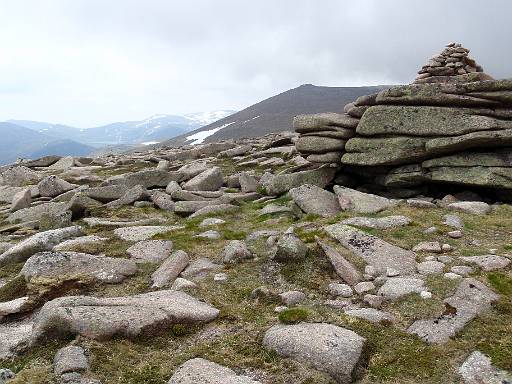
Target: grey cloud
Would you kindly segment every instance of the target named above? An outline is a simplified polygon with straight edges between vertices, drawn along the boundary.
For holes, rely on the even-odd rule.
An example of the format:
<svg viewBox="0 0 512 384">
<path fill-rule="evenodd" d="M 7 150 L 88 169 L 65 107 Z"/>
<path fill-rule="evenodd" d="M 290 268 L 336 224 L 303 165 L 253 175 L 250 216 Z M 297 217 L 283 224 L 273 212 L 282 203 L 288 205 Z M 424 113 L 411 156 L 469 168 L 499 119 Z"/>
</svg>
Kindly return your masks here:
<svg viewBox="0 0 512 384">
<path fill-rule="evenodd" d="M 3 58 L 0 62 L 0 119 L 19 118 L 47 120 L 85 126 L 119 120 L 138 119 L 154 113 L 182 113 L 223 108 L 241 108 L 302 83 L 337 86 L 401 83 L 410 82 L 421 65 L 450 41 L 462 42 L 488 73 L 496 77 L 512 77 L 509 64 L 512 54 L 510 47 L 512 3 L 508 0 L 478 1 L 360 0 L 353 2 L 338 0 L 209 0 L 180 1 L 160 0 L 47 0 L 20 0 L 3 4 L 0 16 L 0 44 Z"/>
</svg>

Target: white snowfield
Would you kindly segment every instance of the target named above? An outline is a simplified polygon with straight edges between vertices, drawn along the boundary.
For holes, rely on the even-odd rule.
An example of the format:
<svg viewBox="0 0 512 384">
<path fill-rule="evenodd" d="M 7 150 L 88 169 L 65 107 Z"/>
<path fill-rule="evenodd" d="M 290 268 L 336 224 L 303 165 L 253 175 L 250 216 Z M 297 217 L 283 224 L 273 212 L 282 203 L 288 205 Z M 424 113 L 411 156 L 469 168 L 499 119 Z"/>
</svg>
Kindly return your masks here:
<svg viewBox="0 0 512 384">
<path fill-rule="evenodd" d="M 206 138 L 210 137 L 211 136 L 222 129 L 235 123 L 236 122 L 233 122 L 222 125 L 222 126 L 205 131 L 201 131 L 189 136 L 186 138 L 187 142 L 191 140 L 195 140 L 193 142 L 188 144 L 194 145 L 201 144 L 202 144 Z"/>
</svg>

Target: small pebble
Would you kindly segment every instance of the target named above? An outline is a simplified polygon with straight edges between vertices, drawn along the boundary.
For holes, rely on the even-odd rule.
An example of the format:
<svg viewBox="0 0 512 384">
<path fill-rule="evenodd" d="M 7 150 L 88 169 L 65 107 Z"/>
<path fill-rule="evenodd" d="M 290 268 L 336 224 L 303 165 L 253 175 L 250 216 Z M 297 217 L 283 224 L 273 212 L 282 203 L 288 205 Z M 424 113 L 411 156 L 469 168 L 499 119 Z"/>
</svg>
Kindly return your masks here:
<svg viewBox="0 0 512 384">
<path fill-rule="evenodd" d="M 442 251 L 444 252 L 448 252 L 452 250 L 454 248 L 449 244 L 443 244 L 441 247 Z"/>
<path fill-rule="evenodd" d="M 451 238 L 457 239 L 462 237 L 463 236 L 463 232 L 459 230 L 455 230 L 447 233 L 447 235 Z"/>
<path fill-rule="evenodd" d="M 394 277 L 399 275 L 401 273 L 395 269 L 388 267 L 387 266 L 386 272 L 386 276 L 390 277 Z"/>
<path fill-rule="evenodd" d="M 226 281 L 228 277 L 227 274 L 223 273 L 218 273 L 214 275 L 214 281 L 220 282 L 221 281 Z"/>
<path fill-rule="evenodd" d="M 449 272 L 444 274 L 444 278 L 451 280 L 455 280 L 463 278 L 462 277 L 461 275 L 451 272 Z"/>
<path fill-rule="evenodd" d="M 446 264 L 446 263 L 450 263 L 454 260 L 453 257 L 449 256 L 439 256 L 438 255 L 437 260 Z"/>
<path fill-rule="evenodd" d="M 276 308 L 275 306 L 274 312 L 279 313 L 284 311 L 288 309 L 286 306 L 277 306 Z"/>
<path fill-rule="evenodd" d="M 375 289 L 375 285 L 371 282 L 361 282 L 357 284 L 356 284 L 354 288 L 355 291 L 359 294 L 360 294 L 371 291 Z"/>
<path fill-rule="evenodd" d="M 420 297 L 424 299 L 431 299 L 432 297 L 432 293 L 428 291 L 421 291 L 420 293 Z"/>
</svg>

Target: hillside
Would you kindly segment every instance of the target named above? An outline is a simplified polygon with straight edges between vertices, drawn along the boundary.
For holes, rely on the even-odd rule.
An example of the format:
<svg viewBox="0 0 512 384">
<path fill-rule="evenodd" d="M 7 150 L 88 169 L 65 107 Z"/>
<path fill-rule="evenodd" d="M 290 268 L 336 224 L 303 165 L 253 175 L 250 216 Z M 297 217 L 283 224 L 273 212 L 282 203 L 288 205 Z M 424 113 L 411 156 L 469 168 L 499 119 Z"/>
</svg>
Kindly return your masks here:
<svg viewBox="0 0 512 384">
<path fill-rule="evenodd" d="M 299 114 L 305 114 L 331 111 L 336 112 L 341 111 L 344 105 L 354 100 L 359 96 L 374 93 L 384 88 L 383 86 L 357 87 L 325 87 L 306 84 L 269 98 L 251 106 L 239 112 L 196 130 L 163 143 L 163 145 L 175 145 L 194 142 L 213 142 L 228 139 L 235 139 L 247 137 L 258 137 L 270 133 L 291 130 L 293 117 Z"/>
<path fill-rule="evenodd" d="M 71 155 L 77 156 L 89 154 L 94 148 L 77 142 L 72 140 L 57 140 L 53 137 L 44 134 L 18 125 L 6 122 L 0 122 L 0 157 L 0 164 L 6 164 L 14 162 L 18 158 L 33 158 L 51 154 L 66 156 Z"/>
</svg>

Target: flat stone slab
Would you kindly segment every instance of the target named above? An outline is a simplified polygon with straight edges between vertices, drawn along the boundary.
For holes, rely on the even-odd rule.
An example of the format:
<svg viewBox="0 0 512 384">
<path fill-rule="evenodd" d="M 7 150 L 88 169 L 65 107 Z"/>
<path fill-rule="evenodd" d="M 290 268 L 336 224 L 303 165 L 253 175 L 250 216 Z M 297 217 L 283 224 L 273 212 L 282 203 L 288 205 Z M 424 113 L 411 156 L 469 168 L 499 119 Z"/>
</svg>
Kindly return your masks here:
<svg viewBox="0 0 512 384">
<path fill-rule="evenodd" d="M 89 370 L 89 365 L 87 357 L 85 353 L 84 349 L 78 346 L 68 346 L 58 350 L 54 358 L 54 373 L 59 376 L 66 373 L 71 372 L 81 372 Z"/>
<path fill-rule="evenodd" d="M 238 375 L 232 370 L 228 368 L 201 358 L 196 358 L 187 361 L 178 368 L 167 384 L 250 384 L 259 384 L 260 382 L 251 379 L 245 376 Z"/>
<path fill-rule="evenodd" d="M 77 226 L 72 226 L 38 233 L 18 243 L 0 255 L 0 267 L 10 263 L 14 263 L 26 260 L 35 253 L 46 251 L 50 251 L 54 247 L 65 240 L 83 235 L 81 227 Z"/>
<path fill-rule="evenodd" d="M 209 322 L 216 318 L 220 311 L 208 304 L 202 302 L 183 292 L 166 290 L 125 297 L 100 298 L 87 296 L 73 296 L 63 297 L 47 302 L 36 316 L 31 341 L 32 345 L 38 345 L 46 341 L 66 338 L 70 335 L 78 335 L 97 340 L 109 340 L 115 336 L 132 339 L 143 334 L 152 334 L 164 331 L 174 324 L 191 324 Z"/>
<path fill-rule="evenodd" d="M 361 361 L 362 352 L 365 339 L 354 332 L 334 325 L 323 323 L 303 323 L 294 325 L 276 325 L 269 329 L 264 336 L 263 343 L 266 348 L 275 352 L 280 356 L 310 364 L 318 370 L 327 373 L 332 376 L 337 383 L 344 384 L 352 383 L 354 376 Z"/>
<path fill-rule="evenodd" d="M 357 270 L 358 269 L 337 251 L 337 250 L 326 243 L 322 242 L 317 238 L 317 243 L 322 249 L 339 277 L 343 279 L 346 283 L 352 286 L 360 282 L 362 279 L 361 273 Z"/>
<path fill-rule="evenodd" d="M 109 239 L 94 235 L 89 236 L 84 236 L 73 239 L 67 240 L 57 245 L 51 249 L 55 252 L 66 251 L 74 251 L 82 246 L 94 245 L 99 243 L 103 243 Z"/>
<path fill-rule="evenodd" d="M 354 217 L 341 221 L 341 224 L 351 225 L 359 227 L 367 228 L 382 229 L 388 229 L 400 227 L 408 225 L 413 221 L 410 218 L 403 216 L 398 215 L 396 216 L 389 216 L 380 218 L 362 217 Z"/>
<path fill-rule="evenodd" d="M 354 317 L 363 319 L 373 323 L 388 322 L 393 322 L 396 320 L 392 314 L 372 308 L 359 308 L 357 309 L 351 309 L 344 312 L 346 315 Z"/>
<path fill-rule="evenodd" d="M 85 279 L 90 279 L 106 283 L 120 283 L 127 277 L 133 275 L 137 272 L 136 264 L 130 260 L 119 258 L 113 258 L 82 253 L 74 252 L 42 252 L 34 255 L 28 259 L 20 272 L 24 277 L 27 282 L 36 282 L 40 280 L 54 279 L 60 281 L 82 278 Z"/>
<path fill-rule="evenodd" d="M 89 227 L 93 228 L 94 227 L 120 227 L 145 226 L 164 222 L 165 220 L 161 218 L 153 218 L 145 219 L 134 221 L 110 220 L 101 218 L 93 217 L 89 217 L 83 219 Z"/>
<path fill-rule="evenodd" d="M 11 358 L 15 356 L 20 352 L 26 349 L 29 344 L 30 338 L 32 333 L 33 325 L 32 321 L 23 321 L 21 322 L 5 324 L 0 324 L 0 359 L 2 360 Z"/>
<path fill-rule="evenodd" d="M 491 212 L 492 209 L 490 205 L 484 202 L 464 201 L 452 203 L 447 206 L 450 209 L 464 212 L 477 215 L 485 215 Z"/>
<path fill-rule="evenodd" d="M 299 187 L 291 189 L 289 193 L 293 200 L 299 207 L 303 211 L 308 214 L 316 214 L 322 217 L 329 217 L 334 216 L 341 211 L 337 196 L 332 193 L 314 185 L 304 184 Z"/>
<path fill-rule="evenodd" d="M 172 231 L 184 228 L 183 226 L 130 226 L 132 227 L 120 228 L 114 230 L 114 234 L 123 240 L 128 241 L 132 241 L 136 242 L 150 239 L 155 235 Z"/>
<path fill-rule="evenodd" d="M 324 228 L 329 235 L 338 241 L 357 256 L 362 258 L 366 263 L 375 267 L 377 273 L 382 274 L 386 272 L 387 268 L 391 268 L 397 271 L 402 275 L 413 274 L 416 270 L 416 253 L 406 250 L 388 243 L 383 240 L 347 225 L 339 224 L 334 224 Z"/>
<path fill-rule="evenodd" d="M 146 240 L 137 243 L 133 245 L 129 248 L 127 250 L 128 255 L 130 255 L 131 259 L 138 263 L 144 262 L 148 262 L 157 263 L 162 261 L 169 257 L 172 251 L 173 247 L 172 241 L 160 240 Z"/>
<path fill-rule="evenodd" d="M 360 213 L 376 213 L 397 205 L 397 201 L 376 195 L 365 193 L 345 187 L 339 186 L 334 186 L 334 192 L 338 197 L 341 210 L 346 211 L 352 211 Z"/>
<path fill-rule="evenodd" d="M 491 359 L 478 351 L 471 353 L 458 370 L 458 372 L 461 376 L 465 384 L 506 384 L 512 382 L 512 374 L 505 371 L 501 371 L 492 365 Z"/>
<path fill-rule="evenodd" d="M 477 265 L 485 271 L 492 271 L 496 270 L 503 269 L 510 265 L 511 261 L 510 259 L 502 256 L 492 255 L 482 255 L 484 256 L 479 256 L 459 257 L 459 259 L 465 262 Z"/>
<path fill-rule="evenodd" d="M 408 328 L 407 332 L 415 334 L 428 343 L 444 343 L 457 334 L 468 323 L 481 313 L 490 310 L 492 303 L 498 300 L 499 296 L 478 280 L 470 278 L 466 278 L 461 281 L 454 295 L 444 300 L 447 309 L 444 314 L 437 318 L 425 320 L 417 320 Z"/>
<path fill-rule="evenodd" d="M 378 295 L 383 296 L 389 300 L 396 300 L 402 297 L 412 293 L 420 293 L 424 288 L 424 282 L 422 279 L 414 278 L 394 277 L 386 280 L 384 284 L 378 291 Z"/>
</svg>

